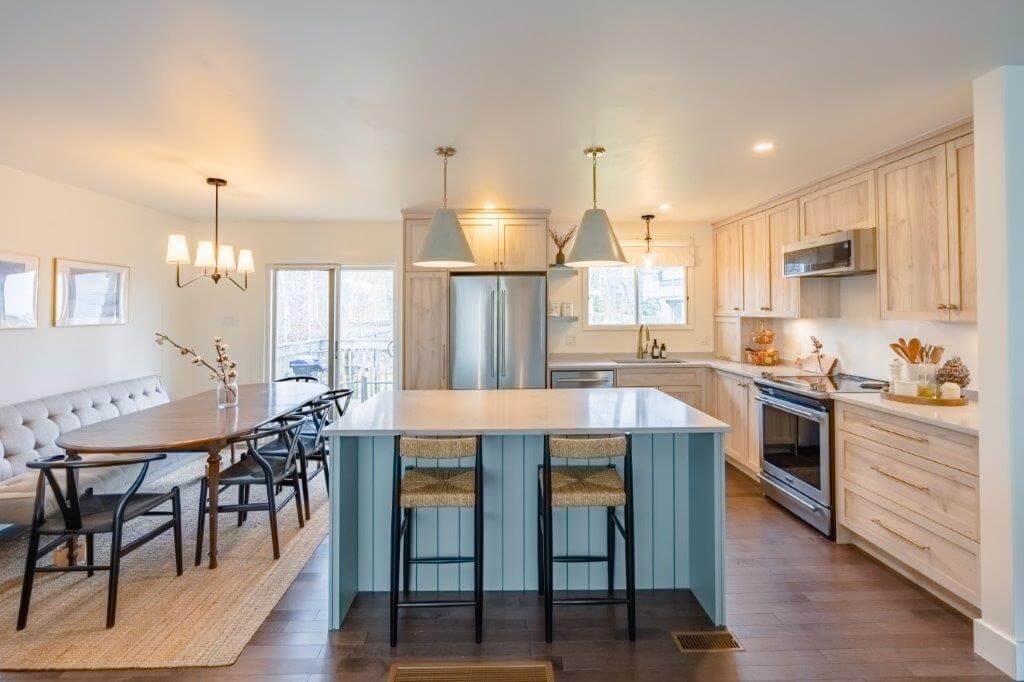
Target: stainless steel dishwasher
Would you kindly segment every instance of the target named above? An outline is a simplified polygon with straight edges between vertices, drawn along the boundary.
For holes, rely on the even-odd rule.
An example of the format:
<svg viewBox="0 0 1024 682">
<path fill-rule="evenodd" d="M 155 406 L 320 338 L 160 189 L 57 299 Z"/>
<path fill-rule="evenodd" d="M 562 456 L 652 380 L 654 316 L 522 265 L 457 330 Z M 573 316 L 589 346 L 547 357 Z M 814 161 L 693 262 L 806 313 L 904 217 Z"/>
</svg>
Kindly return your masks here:
<svg viewBox="0 0 1024 682">
<path fill-rule="evenodd" d="M 576 370 L 572 371 L 551 371 L 551 388 L 609 388 L 614 387 L 614 372 L 610 370 Z"/>
</svg>

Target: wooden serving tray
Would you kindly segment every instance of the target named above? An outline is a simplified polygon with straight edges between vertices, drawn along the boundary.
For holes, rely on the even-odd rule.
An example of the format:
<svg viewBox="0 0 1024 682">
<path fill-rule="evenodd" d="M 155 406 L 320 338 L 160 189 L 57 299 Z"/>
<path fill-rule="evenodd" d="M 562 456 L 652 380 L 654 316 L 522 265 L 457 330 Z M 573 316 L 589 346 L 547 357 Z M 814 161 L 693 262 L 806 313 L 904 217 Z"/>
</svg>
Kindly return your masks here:
<svg viewBox="0 0 1024 682">
<path fill-rule="evenodd" d="M 896 395 L 886 389 L 879 392 L 884 399 L 892 401 L 913 404 L 936 406 L 964 406 L 968 404 L 968 400 L 965 396 L 955 399 L 929 398 L 925 397 Z"/>
</svg>

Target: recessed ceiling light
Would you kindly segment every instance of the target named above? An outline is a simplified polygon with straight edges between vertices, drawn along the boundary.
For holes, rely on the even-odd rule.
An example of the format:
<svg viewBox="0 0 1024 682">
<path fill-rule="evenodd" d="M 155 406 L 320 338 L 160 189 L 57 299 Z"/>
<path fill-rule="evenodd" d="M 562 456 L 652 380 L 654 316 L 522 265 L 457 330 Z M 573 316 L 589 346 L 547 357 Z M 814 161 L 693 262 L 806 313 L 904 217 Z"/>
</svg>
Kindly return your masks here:
<svg viewBox="0 0 1024 682">
<path fill-rule="evenodd" d="M 765 142 L 760 142 L 753 145 L 752 150 L 756 153 L 762 154 L 767 153 L 773 151 L 775 146 L 773 142 L 767 141 L 763 141 Z"/>
<path fill-rule="evenodd" d="M 483 205 L 483 208 L 488 210 L 492 210 L 496 207 L 494 203 L 488 202 Z"/>
<path fill-rule="evenodd" d="M 667 211 L 671 209 L 672 208 L 671 204 L 666 202 L 667 203 L 664 203 L 660 204 L 659 209 L 662 211 Z"/>
</svg>

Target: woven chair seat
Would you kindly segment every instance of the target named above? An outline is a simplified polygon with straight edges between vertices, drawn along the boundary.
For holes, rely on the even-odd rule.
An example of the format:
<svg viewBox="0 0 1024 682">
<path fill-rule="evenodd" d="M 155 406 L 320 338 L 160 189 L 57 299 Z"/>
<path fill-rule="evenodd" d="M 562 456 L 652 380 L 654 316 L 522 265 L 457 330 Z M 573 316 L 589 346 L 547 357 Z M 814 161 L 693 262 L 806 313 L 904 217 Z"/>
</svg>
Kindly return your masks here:
<svg viewBox="0 0 1024 682">
<path fill-rule="evenodd" d="M 552 507 L 602 507 L 623 506 L 626 501 L 626 494 L 623 480 L 615 468 L 606 466 L 552 466 L 551 473 Z M 543 477 L 543 468 L 539 473 Z"/>
<path fill-rule="evenodd" d="M 402 436 L 400 440 L 400 453 L 403 457 L 418 458 L 448 459 L 453 458 L 471 457 L 476 455 L 476 437 L 412 437 Z"/>
<path fill-rule="evenodd" d="M 578 459 L 584 459 L 606 457 L 620 457 L 626 455 L 627 441 L 626 436 L 610 436 L 590 437 L 586 436 L 574 437 L 553 437 L 549 439 L 550 454 L 555 457 Z"/>
<path fill-rule="evenodd" d="M 441 467 L 437 468 L 408 468 L 401 481 L 400 506 L 404 508 L 437 507 L 473 507 L 475 499 L 475 469 L 468 467 Z"/>
</svg>

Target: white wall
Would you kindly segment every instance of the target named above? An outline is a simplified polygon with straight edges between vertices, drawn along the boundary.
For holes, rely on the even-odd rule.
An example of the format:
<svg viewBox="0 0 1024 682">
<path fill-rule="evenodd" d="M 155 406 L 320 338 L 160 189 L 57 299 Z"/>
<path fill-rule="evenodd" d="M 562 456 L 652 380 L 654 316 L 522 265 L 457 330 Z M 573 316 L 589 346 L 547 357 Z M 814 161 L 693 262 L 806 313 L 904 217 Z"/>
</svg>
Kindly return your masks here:
<svg viewBox="0 0 1024 682">
<path fill-rule="evenodd" d="M 697 263 L 692 276 L 693 287 L 689 294 L 689 312 L 693 330 L 652 330 L 652 336 L 667 344 L 669 352 L 711 352 L 713 285 L 713 241 L 711 223 L 696 222 L 671 222 L 654 220 L 652 224 L 652 235 L 656 238 L 693 237 Z M 583 324 L 585 303 L 582 299 L 583 285 L 581 276 L 549 276 L 549 300 L 558 302 L 572 301 L 580 321 L 569 323 L 553 320 L 548 327 L 548 346 L 551 353 L 613 352 L 628 353 L 636 349 L 637 330 L 583 330 Z M 634 223 L 618 221 L 613 225 L 620 239 L 635 239 L 644 237 L 645 224 L 639 220 Z M 562 234 L 568 229 L 569 224 L 552 221 L 553 228 Z M 574 336 L 576 343 L 570 343 Z"/>
<path fill-rule="evenodd" d="M 172 272 L 163 262 L 166 234 L 184 224 L 181 219 L 0 165 L 0 250 L 38 256 L 40 261 L 37 315 L 38 328 L 22 330 L 0 330 L 0 402 L 14 402 L 147 374 L 164 374 L 172 395 L 181 395 L 180 377 L 166 352 L 152 341 L 154 331 L 168 328 L 173 303 L 169 298 Z M 130 266 L 128 325 L 92 327 L 53 327 L 52 322 L 53 259 L 59 257 Z"/>
<path fill-rule="evenodd" d="M 978 337 L 976 324 L 881 319 L 877 294 L 877 276 L 873 274 L 842 278 L 840 285 L 841 318 L 801 319 L 774 322 L 782 358 L 789 359 L 811 352 L 810 335 L 818 337 L 824 345 L 824 351 L 839 358 L 841 371 L 883 379 L 889 379 L 889 364 L 894 356 L 888 345 L 900 337 L 908 338 L 917 337 L 925 343 L 945 346 L 944 361 L 959 354 L 972 373 L 971 389 L 979 389 L 978 370 Z"/>
<path fill-rule="evenodd" d="M 221 224 L 221 242 L 232 244 L 236 249 L 251 248 L 255 253 L 257 272 L 249 278 L 249 290 L 244 293 L 229 282 L 223 281 L 216 285 L 209 281 L 199 281 L 171 295 L 179 297 L 185 309 L 180 342 L 201 349 L 211 347 L 213 336 L 221 336 L 230 346 L 233 359 L 238 362 L 241 382 L 264 381 L 269 320 L 267 281 L 267 267 L 271 264 L 320 263 L 347 266 L 395 266 L 397 276 L 395 294 L 397 300 L 401 299 L 402 222 L 387 223 L 315 222 L 311 223 L 243 222 Z M 212 221 L 192 224 L 187 232 L 193 257 L 196 239 L 212 239 Z M 211 383 L 204 372 L 189 368 L 192 392 L 211 389 Z M 400 318 L 396 318 L 396 336 L 401 334 Z M 222 207 L 231 199 L 222 194 Z"/>
</svg>

